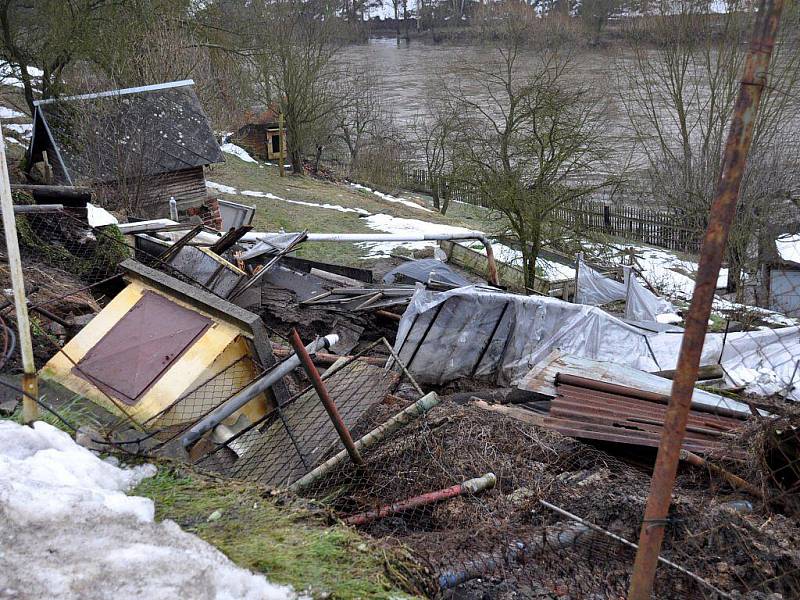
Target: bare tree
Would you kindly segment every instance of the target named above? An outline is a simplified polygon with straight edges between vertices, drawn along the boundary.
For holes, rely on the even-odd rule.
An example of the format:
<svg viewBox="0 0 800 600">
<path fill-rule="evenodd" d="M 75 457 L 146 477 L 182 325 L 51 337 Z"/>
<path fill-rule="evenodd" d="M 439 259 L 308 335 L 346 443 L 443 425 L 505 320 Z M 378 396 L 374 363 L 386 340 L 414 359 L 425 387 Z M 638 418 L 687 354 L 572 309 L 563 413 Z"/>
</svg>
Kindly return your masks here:
<svg viewBox="0 0 800 600">
<path fill-rule="evenodd" d="M 303 173 L 303 156 L 318 145 L 320 127 L 326 121 L 333 120 L 337 107 L 337 84 L 339 77 L 334 57 L 342 42 L 339 24 L 329 5 L 321 0 L 281 0 L 273 3 L 262 0 L 258 5 L 259 25 L 253 35 L 262 50 L 253 56 L 260 94 L 266 105 L 276 103 L 285 116 L 289 157 L 294 173 Z"/>
<path fill-rule="evenodd" d="M 0 58 L 10 67 L 11 75 L 21 81 L 26 101 L 32 113 L 34 99 L 55 97 L 63 88 L 65 71 L 77 62 L 91 58 L 95 36 L 104 22 L 113 12 L 115 0 L 39 0 L 32 2 L 25 0 L 0 0 Z M 42 73 L 34 78 L 28 67 L 36 69 Z"/>
<path fill-rule="evenodd" d="M 526 285 L 532 287 L 536 275 L 535 264 L 540 249 L 547 239 L 553 236 L 558 226 L 556 212 L 559 207 L 585 197 L 611 184 L 611 180 L 600 167 L 607 151 L 602 142 L 602 108 L 589 85 L 569 76 L 570 60 L 551 47 L 523 56 L 523 49 L 530 38 L 531 24 L 517 18 L 507 18 L 501 43 L 482 63 L 455 67 L 456 80 L 442 97 L 449 98 L 457 135 L 453 148 L 454 179 L 480 191 L 494 210 L 505 217 L 522 252 Z"/>
<path fill-rule="evenodd" d="M 682 12 L 636 21 L 628 32 L 629 50 L 619 60 L 621 100 L 642 154 L 643 192 L 658 207 L 667 208 L 682 224 L 695 229 L 698 238 L 704 229 L 720 170 L 723 149 L 736 97 L 752 15 L 734 3 L 724 15 L 707 15 L 703 7 L 682 3 Z M 800 81 L 800 58 L 793 43 L 777 43 L 770 80 L 781 87 L 781 92 L 767 91 L 762 100 L 728 249 L 730 292 L 739 289 L 744 272 L 756 270 L 752 264 L 757 237 L 767 223 L 786 216 L 792 190 L 796 188 L 795 164 L 797 155 L 795 114 L 798 106 L 795 99 Z M 785 20 L 783 32 L 796 32 L 795 17 L 790 13 Z"/>
<path fill-rule="evenodd" d="M 449 206 L 450 194 L 446 176 L 452 169 L 452 152 L 458 121 L 453 114 L 447 111 L 447 105 L 433 97 L 428 97 L 426 114 L 416 116 L 411 128 L 411 136 L 418 154 L 424 158 L 427 184 L 431 192 L 434 208 L 445 214 Z"/>
<path fill-rule="evenodd" d="M 332 133 L 332 137 L 346 146 L 351 169 L 358 165 L 362 149 L 380 134 L 382 125 L 386 124 L 387 116 L 383 103 L 383 97 L 381 90 L 383 84 L 381 76 L 373 69 L 356 66 L 345 70 L 341 74 L 337 91 L 335 129 Z"/>
<path fill-rule="evenodd" d="M 209 43 L 206 31 L 179 17 L 179 13 L 168 20 L 164 14 L 142 20 L 142 28 L 135 32 L 126 27 L 108 28 L 102 34 L 103 49 L 97 59 L 100 68 L 116 86 L 128 87 L 188 79 L 195 80 L 195 90 L 208 116 L 218 129 L 226 130 L 240 124 L 239 117 L 246 108 L 251 94 L 248 84 L 245 57 L 234 51 L 218 48 Z"/>
</svg>

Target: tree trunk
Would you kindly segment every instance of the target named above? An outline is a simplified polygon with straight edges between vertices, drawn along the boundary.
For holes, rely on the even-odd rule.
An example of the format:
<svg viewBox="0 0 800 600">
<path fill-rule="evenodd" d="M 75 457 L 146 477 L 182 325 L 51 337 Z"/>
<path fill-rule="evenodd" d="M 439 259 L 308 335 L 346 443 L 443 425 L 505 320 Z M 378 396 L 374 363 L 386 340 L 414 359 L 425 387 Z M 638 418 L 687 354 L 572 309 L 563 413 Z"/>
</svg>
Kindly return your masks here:
<svg viewBox="0 0 800 600">
<path fill-rule="evenodd" d="M 319 172 L 321 157 L 323 150 L 323 146 L 321 145 L 317 145 L 316 151 L 314 168 L 314 172 L 317 173 Z"/>
<path fill-rule="evenodd" d="M 442 215 L 446 214 L 450 202 L 451 194 L 450 186 L 448 180 L 442 180 L 442 193 L 443 198 L 440 211 Z"/>
<path fill-rule="evenodd" d="M 303 174 L 303 162 L 301 153 L 295 149 L 290 150 L 290 161 L 293 173 L 293 174 L 298 175 Z"/>
<path fill-rule="evenodd" d="M 439 211 L 440 209 L 439 183 L 439 179 L 428 172 L 428 179 L 431 183 L 430 186 L 433 203 L 435 210 Z"/>
</svg>

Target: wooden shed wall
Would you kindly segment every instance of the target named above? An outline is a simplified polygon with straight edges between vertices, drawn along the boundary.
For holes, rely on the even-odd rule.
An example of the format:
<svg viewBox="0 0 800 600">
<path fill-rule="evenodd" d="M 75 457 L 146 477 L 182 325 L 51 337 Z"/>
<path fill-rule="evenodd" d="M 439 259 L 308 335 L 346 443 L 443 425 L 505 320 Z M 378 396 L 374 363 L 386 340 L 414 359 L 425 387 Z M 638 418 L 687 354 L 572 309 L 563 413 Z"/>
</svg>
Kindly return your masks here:
<svg viewBox="0 0 800 600">
<path fill-rule="evenodd" d="M 169 218 L 169 200 L 171 196 L 176 198 L 179 213 L 185 213 L 191 208 L 199 207 L 204 204 L 208 196 L 205 182 L 203 166 L 191 168 L 147 177 L 141 182 L 130 181 L 123 185 L 110 184 L 106 193 L 110 194 L 109 205 L 113 207 L 114 201 L 113 194 L 136 194 L 138 210 L 136 216 L 144 218 Z"/>
<path fill-rule="evenodd" d="M 266 145 L 266 126 L 248 125 L 241 128 L 233 137 L 233 142 L 243 147 L 250 153 L 264 160 L 268 159 L 268 149 Z"/>
</svg>

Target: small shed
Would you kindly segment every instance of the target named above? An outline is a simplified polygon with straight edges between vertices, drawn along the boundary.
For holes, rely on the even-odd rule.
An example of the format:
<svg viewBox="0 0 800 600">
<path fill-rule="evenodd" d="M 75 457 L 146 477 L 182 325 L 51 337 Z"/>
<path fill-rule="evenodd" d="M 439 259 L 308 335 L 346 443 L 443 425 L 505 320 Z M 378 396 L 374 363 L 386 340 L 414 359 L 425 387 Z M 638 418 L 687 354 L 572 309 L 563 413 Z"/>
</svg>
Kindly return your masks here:
<svg viewBox="0 0 800 600">
<path fill-rule="evenodd" d="M 247 384 L 263 371 L 276 363 L 266 329 L 258 316 L 209 293 L 132 260 L 121 263 L 128 285 L 109 304 L 42 368 L 40 375 L 44 379 L 56 381 L 73 392 L 89 399 L 115 414 L 129 417 L 144 428 L 186 424 L 203 415 Z M 286 400 L 285 387 L 281 383 L 253 399 L 229 420 L 226 426 L 245 425 L 262 417 L 275 403 Z"/>
<path fill-rule="evenodd" d="M 169 217 L 169 198 L 175 197 L 180 214 L 197 214 L 208 199 L 203 168 L 225 160 L 194 90 L 192 79 L 162 84 L 45 100 L 35 102 L 33 131 L 27 155 L 28 175 L 42 183 L 93 187 L 112 209 L 124 209 L 134 216 L 149 218 Z"/>
<path fill-rule="evenodd" d="M 800 317 L 800 233 L 794 234 L 784 234 L 777 237 L 766 255 L 766 259 L 762 272 L 764 279 L 763 283 L 765 288 L 768 308 L 791 317 Z"/>
<path fill-rule="evenodd" d="M 232 141 L 248 150 L 248 152 L 264 160 L 276 160 L 280 159 L 281 133 L 279 122 L 278 111 L 276 107 L 270 107 L 266 109 L 250 111 L 245 116 L 246 123 L 232 136 Z M 286 156 L 286 132 L 284 127 L 283 134 L 283 155 Z"/>
</svg>

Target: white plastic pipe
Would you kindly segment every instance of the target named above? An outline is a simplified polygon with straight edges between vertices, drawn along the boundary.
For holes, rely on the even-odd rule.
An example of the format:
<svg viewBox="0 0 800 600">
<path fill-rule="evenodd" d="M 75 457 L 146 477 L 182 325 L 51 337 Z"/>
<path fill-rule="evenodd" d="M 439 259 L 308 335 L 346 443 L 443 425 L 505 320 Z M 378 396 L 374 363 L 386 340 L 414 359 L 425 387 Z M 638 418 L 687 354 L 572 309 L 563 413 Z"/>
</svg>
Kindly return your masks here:
<svg viewBox="0 0 800 600">
<path fill-rule="evenodd" d="M 479 231 L 467 231 L 458 233 L 451 232 L 431 233 L 414 232 L 402 233 L 376 233 L 372 234 L 364 233 L 308 233 L 305 242 L 345 242 L 349 243 L 360 242 L 400 242 L 454 240 L 465 240 L 472 239 L 480 241 L 486 249 L 488 273 L 488 281 L 494 285 L 499 285 L 497 270 L 491 243 L 484 233 Z M 245 241 L 262 241 L 262 237 L 275 234 L 266 234 L 262 232 L 250 232 L 241 239 Z"/>
</svg>

